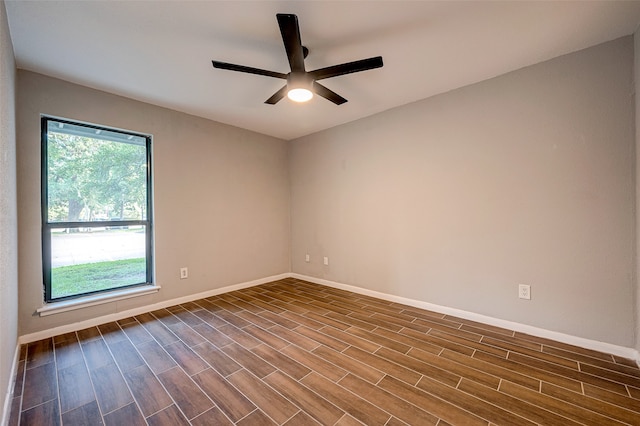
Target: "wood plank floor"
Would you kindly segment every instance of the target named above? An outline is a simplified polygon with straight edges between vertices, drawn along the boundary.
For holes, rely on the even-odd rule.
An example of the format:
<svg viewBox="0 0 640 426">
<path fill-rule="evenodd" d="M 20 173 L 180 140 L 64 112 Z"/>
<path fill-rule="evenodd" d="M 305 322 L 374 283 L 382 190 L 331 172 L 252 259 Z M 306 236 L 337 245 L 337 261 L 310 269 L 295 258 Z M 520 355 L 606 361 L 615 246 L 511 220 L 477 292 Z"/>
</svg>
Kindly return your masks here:
<svg viewBox="0 0 640 426">
<path fill-rule="evenodd" d="M 272 425 L 541 425 L 640 425 L 640 371 L 633 361 L 544 339 L 294 279 L 288 279 L 212 297 L 28 344 L 22 347 L 9 425 Z"/>
</svg>

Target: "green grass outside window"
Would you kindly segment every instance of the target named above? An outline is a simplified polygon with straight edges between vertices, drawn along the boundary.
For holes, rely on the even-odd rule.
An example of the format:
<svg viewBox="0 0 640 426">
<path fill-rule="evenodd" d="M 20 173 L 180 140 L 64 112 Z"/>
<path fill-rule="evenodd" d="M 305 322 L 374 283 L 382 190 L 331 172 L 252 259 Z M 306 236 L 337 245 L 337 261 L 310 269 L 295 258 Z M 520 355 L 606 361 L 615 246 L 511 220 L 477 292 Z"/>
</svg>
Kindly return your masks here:
<svg viewBox="0 0 640 426">
<path fill-rule="evenodd" d="M 79 294 L 142 283 L 146 282 L 146 263 L 144 258 L 128 259 L 57 267 L 52 269 L 52 297 L 59 298 Z"/>
</svg>

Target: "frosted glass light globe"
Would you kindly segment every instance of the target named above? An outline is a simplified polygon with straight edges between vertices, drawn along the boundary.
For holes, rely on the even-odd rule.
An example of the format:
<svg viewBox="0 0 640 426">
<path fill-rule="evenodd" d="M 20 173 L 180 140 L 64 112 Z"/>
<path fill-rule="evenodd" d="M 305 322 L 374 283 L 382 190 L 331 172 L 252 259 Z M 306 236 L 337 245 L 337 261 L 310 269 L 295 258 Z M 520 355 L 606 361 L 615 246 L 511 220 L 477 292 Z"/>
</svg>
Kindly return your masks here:
<svg viewBox="0 0 640 426">
<path fill-rule="evenodd" d="M 296 102 L 307 102 L 313 97 L 313 93 L 309 90 L 304 88 L 296 88 L 289 90 L 287 94 L 288 98 Z"/>
</svg>

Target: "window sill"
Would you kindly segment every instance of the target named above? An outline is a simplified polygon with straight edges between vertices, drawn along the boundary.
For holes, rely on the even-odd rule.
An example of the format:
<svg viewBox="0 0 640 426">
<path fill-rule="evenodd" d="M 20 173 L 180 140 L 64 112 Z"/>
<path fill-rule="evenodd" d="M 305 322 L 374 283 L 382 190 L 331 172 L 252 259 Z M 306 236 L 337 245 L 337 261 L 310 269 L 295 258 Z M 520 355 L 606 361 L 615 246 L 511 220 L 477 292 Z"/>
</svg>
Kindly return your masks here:
<svg viewBox="0 0 640 426">
<path fill-rule="evenodd" d="M 149 286 L 144 286 L 128 289 L 118 290 L 107 293 L 93 295 L 65 301 L 49 303 L 35 310 L 41 317 L 70 311 L 112 302 L 154 293 L 160 290 L 161 286 L 151 285 Z"/>
</svg>

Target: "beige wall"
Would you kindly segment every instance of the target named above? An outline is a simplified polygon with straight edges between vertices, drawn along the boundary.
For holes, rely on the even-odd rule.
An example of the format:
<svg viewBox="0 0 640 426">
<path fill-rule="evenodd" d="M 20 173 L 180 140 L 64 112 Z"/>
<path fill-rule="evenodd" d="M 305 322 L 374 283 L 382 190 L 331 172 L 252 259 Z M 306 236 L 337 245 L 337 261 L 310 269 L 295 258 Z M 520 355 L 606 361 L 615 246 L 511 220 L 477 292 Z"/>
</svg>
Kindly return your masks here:
<svg viewBox="0 0 640 426">
<path fill-rule="evenodd" d="M 18 74 L 17 153 L 19 234 L 20 328 L 21 335 L 146 305 L 279 274 L 289 272 L 289 217 L 288 144 L 284 141 L 84 87 L 30 72 L 19 70 Z M 33 313 L 42 305 L 40 218 L 40 113 L 153 134 L 153 148 L 156 283 L 163 288 L 156 294 L 41 318 Z M 180 281 L 178 269 L 183 266 L 189 267 L 189 279 Z"/>
<path fill-rule="evenodd" d="M 635 349 L 640 352 L 640 174 L 637 169 L 640 162 L 640 66 L 640 30 L 636 30 L 634 37 L 634 81 L 635 115 L 635 162 L 636 166 L 635 170 L 636 176 L 636 211 L 636 244 L 635 295 Z"/>
<path fill-rule="evenodd" d="M 16 207 L 16 155 L 15 110 L 15 85 L 16 75 L 14 57 L 7 21 L 4 1 L 0 1 L 0 399 L 0 423 L 5 409 L 5 391 L 10 390 L 12 379 L 11 374 L 18 336 L 18 316 L 17 312 L 18 296 L 18 282 L 17 255 L 18 229 Z"/>
<path fill-rule="evenodd" d="M 293 141 L 290 148 L 292 240 L 292 272 L 307 275 L 619 345 L 633 348 L 635 243 L 634 110 L 632 91 L 633 39 L 627 37 L 495 78 Z M 531 284 L 532 301 L 517 299 L 517 284 Z M 329 256 L 330 266 L 322 266 L 322 256 Z M 311 262 L 305 263 L 305 253 L 311 254 Z"/>
</svg>

